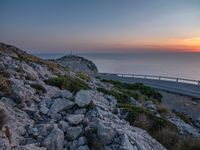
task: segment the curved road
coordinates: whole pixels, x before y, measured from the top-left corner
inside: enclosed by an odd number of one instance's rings
[[[163,90],[170,92],[176,93],[193,97],[194,98],[200,99],[200,85],[196,85],[185,83],[181,83],[170,81],[159,80],[151,79],[136,78],[126,77],[120,77],[116,75],[108,74],[99,74],[98,76],[103,79],[118,81],[120,81],[126,83],[142,83],[146,85],[156,89]]]

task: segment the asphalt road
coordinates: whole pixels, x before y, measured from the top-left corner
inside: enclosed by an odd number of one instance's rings
[[[142,83],[153,88],[166,91],[175,93],[183,95],[192,96],[190,97],[196,98],[200,100],[200,85],[196,85],[185,83],[179,83],[171,81],[156,80],[152,79],[135,78],[127,77],[120,77],[116,75],[108,74],[105,75],[101,74],[98,76],[103,79],[118,81],[120,81],[126,83]]]

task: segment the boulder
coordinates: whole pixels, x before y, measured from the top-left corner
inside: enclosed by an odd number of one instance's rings
[[[137,147],[135,147],[131,144],[127,135],[125,134],[126,135],[122,135],[121,139],[120,137],[121,143],[120,150],[137,150]]]
[[[49,116],[52,116],[61,111],[64,109],[69,109],[73,107],[74,106],[74,102],[71,101],[66,99],[58,98],[54,100],[54,102],[50,108],[50,109],[48,113]]]
[[[66,132],[68,139],[73,140],[77,138],[83,131],[81,127],[79,126],[75,127],[69,127]]]
[[[59,98],[63,98],[67,99],[72,98],[72,93],[70,91],[66,90],[61,90],[55,94],[52,98],[54,99]]]
[[[53,129],[49,135],[43,140],[42,145],[48,149],[49,150],[63,150],[64,134],[62,130],[61,130],[55,125]]]
[[[86,145],[82,146],[80,146],[76,149],[79,150],[90,150],[88,146]]]
[[[179,130],[183,135],[187,135],[196,137],[200,137],[200,133],[198,133],[198,130],[189,124],[186,123],[177,116],[175,115],[174,115],[168,120],[171,122],[175,125],[176,125]]]
[[[73,125],[77,125],[77,124],[81,123],[84,118],[84,115],[80,114],[76,115],[72,114],[70,115],[68,115],[67,118],[66,118],[69,123]]]
[[[114,138],[114,137],[116,134],[116,133],[111,127],[107,126],[101,122],[100,121],[97,129],[97,134],[100,139],[104,145],[110,144]]]
[[[76,94],[75,98],[75,102],[79,107],[83,107],[86,106],[91,102],[92,98],[91,92],[87,90],[81,90]]]
[[[77,146],[81,146],[86,144],[87,140],[86,137],[82,136],[83,137],[79,137],[77,141]]]
[[[146,101],[144,105],[145,108],[150,111],[155,112],[156,112],[156,105],[151,101]]]
[[[58,123],[58,127],[64,132],[68,131],[67,130],[70,126],[68,122],[62,120]]]

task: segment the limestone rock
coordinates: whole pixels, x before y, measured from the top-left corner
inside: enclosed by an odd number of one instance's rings
[[[63,110],[64,109],[69,109],[73,107],[74,106],[74,102],[71,101],[66,99],[58,98],[56,99],[55,100],[50,109],[48,113],[48,115],[52,116],[57,113]]]
[[[80,115],[69,115],[67,116],[67,120],[70,124],[75,125],[79,124],[84,118],[84,115],[78,114]]]
[[[54,128],[49,135],[45,138],[43,142],[43,146],[47,148],[49,150],[61,150],[63,149],[64,135],[63,131],[61,130],[56,126],[54,126]]]
[[[73,140],[77,138],[83,131],[81,127],[79,126],[75,127],[69,127],[66,132],[67,133],[67,137],[71,140]]]
[[[86,145],[82,146],[80,146],[76,149],[79,150],[90,150],[88,146]]]
[[[75,97],[75,102],[79,107],[83,107],[88,105],[91,101],[92,99],[91,92],[86,90],[82,90],[78,92]]]

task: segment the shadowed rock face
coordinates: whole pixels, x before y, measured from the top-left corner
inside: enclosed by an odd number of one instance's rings
[[[98,71],[98,70],[95,64],[91,61],[79,56],[69,55],[67,56],[65,56],[55,60],[54,61],[60,64],[70,68],[76,72],[84,72],[90,74],[97,73]]]
[[[0,108],[6,112],[8,119],[3,125],[0,131],[0,149],[10,150],[8,149],[31,150],[64,150],[68,149],[73,150],[91,150],[92,148],[90,144],[92,140],[99,148],[109,150],[131,150],[135,149],[146,150],[152,149],[157,150],[166,150],[163,146],[149,135],[146,131],[132,126],[129,123],[122,119],[120,114],[114,114],[113,111],[116,107],[116,98],[104,95],[96,90],[96,83],[101,81],[98,81],[94,78],[87,84],[90,86],[90,90],[81,90],[76,93],[72,93],[65,89],[61,89],[47,84],[43,81],[50,78],[59,77],[57,73],[64,75],[69,75],[74,77],[77,75],[72,71],[65,71],[58,67],[56,74],[49,66],[49,62],[38,58],[31,55],[14,47],[3,44],[0,44],[0,60],[1,74],[5,79],[10,81],[11,84],[7,85],[7,87],[11,91],[5,94],[5,91],[0,91]],[[86,67],[91,71],[97,72],[96,66],[86,60],[85,68]],[[78,64],[84,64],[85,60],[78,58]],[[72,61],[74,58],[76,63],[77,57],[72,56]],[[0,85],[2,81],[0,80]]]

